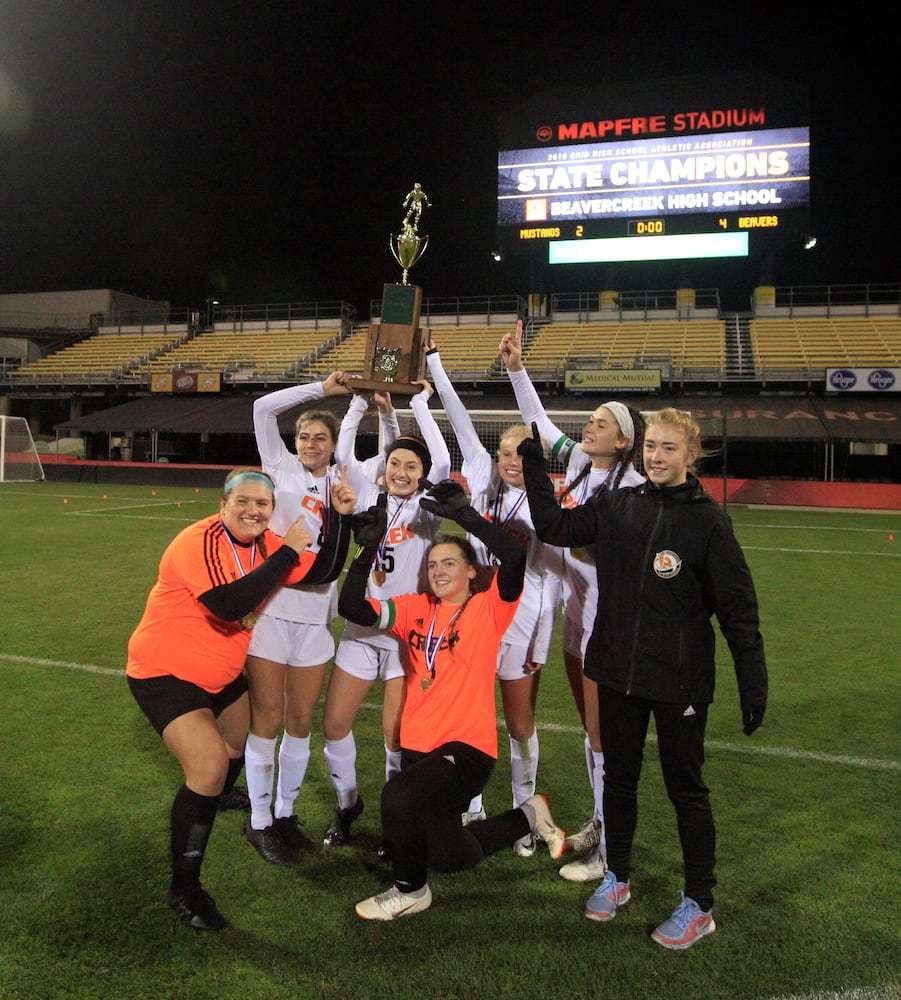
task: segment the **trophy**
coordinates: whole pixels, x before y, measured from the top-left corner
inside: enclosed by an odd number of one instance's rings
[[[403,207],[407,209],[399,235],[390,237],[389,245],[392,255],[403,271],[401,283],[383,285],[381,320],[370,322],[362,379],[354,379],[353,387],[413,396],[422,389],[415,381],[423,377],[425,362],[424,335],[419,323],[423,289],[408,283],[408,272],[426,252],[429,236],[419,234],[418,227],[423,207],[432,206],[418,181],[404,199]]]

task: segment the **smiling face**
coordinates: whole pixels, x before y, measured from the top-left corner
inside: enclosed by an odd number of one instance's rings
[[[397,497],[407,497],[413,494],[418,488],[419,481],[424,475],[422,460],[410,449],[399,447],[392,450],[386,461],[385,482],[389,495]]]
[[[531,430],[525,426],[509,428],[500,440],[497,457],[497,466],[500,477],[507,484],[517,489],[524,490],[524,483],[522,469],[522,461],[517,451],[519,443],[526,438],[531,438]]]
[[[323,476],[331,461],[335,446],[335,441],[328,425],[321,421],[313,419],[300,424],[295,437],[295,445],[298,458],[309,472],[316,476]]]
[[[646,428],[644,439],[643,458],[646,475],[651,482],[658,486],[666,487],[680,485],[685,482],[690,467],[698,457],[698,450],[689,446],[686,429],[674,423],[657,422],[650,425]]]
[[[441,601],[451,604],[462,604],[470,594],[471,584],[477,574],[476,568],[467,560],[463,551],[458,545],[450,542],[434,544],[428,555],[427,564],[428,578],[430,589]]]
[[[243,482],[231,489],[220,500],[220,511],[224,524],[232,536],[243,542],[251,542],[264,533],[272,516],[274,505],[273,493],[263,482]]]
[[[609,468],[618,460],[620,453],[628,447],[629,439],[624,435],[613,413],[605,406],[599,406],[593,413],[591,419],[584,425],[581,443],[581,450],[591,458],[593,466],[601,468]]]

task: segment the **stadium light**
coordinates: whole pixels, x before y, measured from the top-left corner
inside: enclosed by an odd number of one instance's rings
[[[503,256],[502,252],[498,249],[492,250],[490,255],[493,260],[497,263],[501,263],[503,260]]]
[[[806,251],[813,249],[817,244],[817,239],[814,235],[810,235],[805,238],[803,245],[803,249]]]

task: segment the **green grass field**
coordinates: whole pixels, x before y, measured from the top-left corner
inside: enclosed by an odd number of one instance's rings
[[[647,936],[677,903],[681,876],[674,818],[664,792],[652,740],[642,781],[631,901],[609,925],[587,921],[581,910],[593,887],[564,882],[546,852],[526,861],[504,851],[472,872],[429,877],[435,900],[429,912],[395,924],[373,925],[354,916],[353,902],[389,885],[388,870],[376,857],[383,762],[377,688],[355,727],[365,810],[350,847],[308,857],[294,870],[265,865],[242,838],[243,815],[220,815],[207,854],[203,879],[231,925],[219,934],[201,934],[177,924],[163,901],[168,881],[168,812],[181,773],[131,699],[123,675],[126,642],[140,615],[162,551],[179,528],[217,509],[215,490],[43,483],[0,485],[2,606],[0,618],[0,746],[0,998],[16,998],[393,998],[728,998],[847,997],[870,1000],[901,996],[898,812],[901,772],[898,748],[901,693],[901,518],[897,514],[737,508],[730,510],[756,579],[770,667],[770,705],[764,727],[751,738],[742,736],[735,679],[724,641],[720,641],[718,698],[710,715],[707,770],[718,826],[717,933],[687,953],[666,952]],[[575,829],[591,811],[581,735],[558,652],[545,669],[538,706],[541,758],[539,781],[563,827]],[[335,805],[317,733],[298,812],[309,834],[319,840]],[[507,809],[510,792],[505,738],[497,770],[485,796],[488,811]]]

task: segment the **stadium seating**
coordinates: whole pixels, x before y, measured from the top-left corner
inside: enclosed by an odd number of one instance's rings
[[[647,367],[658,364],[669,366],[672,377],[679,378],[690,374],[721,374],[725,363],[725,325],[722,320],[638,320],[571,323],[549,323],[539,328],[524,350],[524,364],[536,375],[542,371],[558,369],[568,362],[589,361],[611,368]]]
[[[60,349],[36,361],[22,365],[12,374],[15,380],[37,382],[48,381],[130,379],[141,366],[151,363],[151,359],[169,350],[180,341],[178,334],[170,330],[165,332],[125,334],[96,334],[76,343]]]
[[[234,380],[263,380],[276,377],[297,375],[304,371],[325,347],[340,337],[340,328],[322,328],[279,330],[244,330],[209,331],[181,344],[163,356],[151,360],[139,369],[146,376],[178,369],[223,372]]]
[[[774,318],[757,318],[750,321],[753,354],[759,375],[764,377],[775,372],[820,372],[827,367],[895,366],[901,364],[901,317],[842,317]]]

